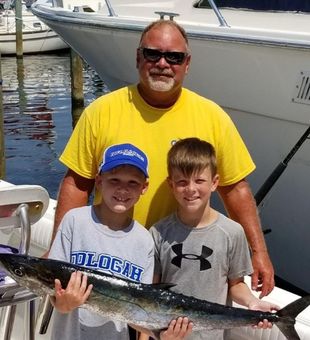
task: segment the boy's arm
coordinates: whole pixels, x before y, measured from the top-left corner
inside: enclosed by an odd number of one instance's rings
[[[153,277],[153,284],[160,283],[161,281],[161,276],[158,274],[154,274]]]
[[[276,311],[280,309],[280,307],[274,304],[261,300],[254,295],[244,281],[243,277],[238,279],[228,280],[229,291],[229,295],[233,301],[237,303],[246,307],[251,310],[258,310],[268,312]],[[273,324],[267,321],[269,320],[264,320],[263,322],[259,322],[258,327],[261,328],[271,328]]]
[[[270,303],[266,301],[261,300],[254,295],[249,288],[242,277],[237,279],[231,280],[228,281],[229,289],[229,294],[232,300],[237,303],[246,307],[253,310],[270,311],[274,311],[279,309],[279,306]]]

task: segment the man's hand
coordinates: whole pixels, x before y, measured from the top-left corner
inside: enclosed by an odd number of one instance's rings
[[[172,320],[169,325],[167,330],[161,332],[160,335],[160,340],[179,340],[183,339],[192,332],[193,324],[193,323],[189,321],[187,317],[180,317],[176,320]]]
[[[251,278],[251,286],[252,290],[261,292],[259,297],[261,298],[269,294],[273,289],[275,285],[274,278],[274,270],[267,251],[263,252],[253,252],[252,257],[252,262],[254,271]]]
[[[66,289],[63,289],[60,280],[56,279],[55,282],[55,296],[51,297],[51,301],[53,305],[59,312],[64,313],[68,313],[81,305],[86,301],[90,294],[93,286],[90,284],[87,288],[87,276],[82,274],[82,273],[78,271],[73,273],[72,273]]]

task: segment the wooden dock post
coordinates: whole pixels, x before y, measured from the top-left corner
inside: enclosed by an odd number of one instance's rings
[[[71,95],[72,113],[72,117],[73,127],[74,127],[80,116],[84,108],[84,103],[83,80],[83,63],[81,57],[71,48],[70,56],[71,86]]]
[[[2,78],[1,59],[1,51],[0,54],[0,179],[5,177],[5,153],[4,134],[4,128],[3,109],[3,100],[2,85],[3,81]]]
[[[16,36],[16,57],[19,58],[23,58],[23,35],[22,30],[23,26],[22,15],[22,4],[21,0],[16,0],[15,7],[15,16]]]

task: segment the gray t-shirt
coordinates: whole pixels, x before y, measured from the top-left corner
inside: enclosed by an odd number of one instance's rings
[[[252,267],[248,245],[243,229],[239,224],[219,213],[216,221],[205,227],[199,228],[192,228],[183,224],[174,213],[169,216],[156,223],[150,230],[155,243],[155,274],[160,275],[162,282],[177,284],[171,290],[193,297],[226,305],[227,300],[228,290],[228,284],[227,279],[236,279],[252,273]],[[194,332],[186,339],[197,340],[214,340],[223,339],[223,331],[221,330],[202,332]]]
[[[114,231],[99,222],[92,207],[88,206],[70,210],[63,218],[49,254],[50,258],[73,263],[137,282],[152,283],[154,264],[154,244],[151,236],[147,230],[134,220],[126,229]],[[114,320],[109,319],[80,307],[67,314],[61,314],[55,310],[54,325],[52,335],[53,340],[129,340],[127,324]]]

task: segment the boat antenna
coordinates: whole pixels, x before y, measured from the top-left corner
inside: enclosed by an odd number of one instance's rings
[[[310,131],[310,125],[294,146],[290,151],[283,161],[281,161],[268,177],[260,188],[255,195],[255,198],[257,206],[260,211],[264,206],[265,200],[267,195],[280,177],[287,167],[288,164],[292,158],[296,153],[300,147],[301,147],[305,140],[309,139]]]

